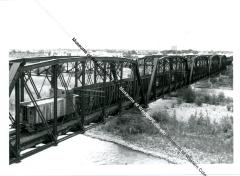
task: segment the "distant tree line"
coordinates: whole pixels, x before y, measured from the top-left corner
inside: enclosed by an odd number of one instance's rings
[[[173,54],[197,54],[200,52],[195,50],[189,49],[187,50],[163,50],[160,52],[164,55]]]

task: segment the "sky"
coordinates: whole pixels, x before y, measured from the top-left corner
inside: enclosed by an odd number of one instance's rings
[[[234,50],[234,40],[237,30],[235,26],[237,16],[240,16],[237,10],[237,1],[231,0],[132,0],[43,0],[39,1],[31,0],[8,0],[7,5],[7,35],[10,49],[38,49],[63,48],[78,49],[71,39],[75,37],[82,46],[86,49],[150,49],[155,50],[170,49],[173,45],[180,49],[215,50]]]

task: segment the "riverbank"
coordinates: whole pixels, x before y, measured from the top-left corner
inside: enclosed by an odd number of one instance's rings
[[[173,156],[168,156],[170,155],[166,152],[159,151],[155,149],[153,143],[148,143],[154,139],[154,136],[150,137],[151,136],[143,136],[139,135],[132,137],[134,136],[129,137],[125,137],[102,130],[102,126],[104,125],[101,125],[88,131],[84,134],[87,136],[105,141],[111,142],[122,146],[126,147],[135,151],[143,152],[145,154],[159,158],[167,161],[168,163],[173,164],[187,163],[187,161],[183,159]],[[148,141],[147,142],[148,145],[146,146],[144,141]],[[176,155],[177,157],[177,152]]]
[[[220,105],[212,105],[204,104],[201,106],[191,103],[185,103],[177,104],[177,101],[174,97],[169,99],[161,99],[150,105],[148,111],[152,116],[156,112],[164,110],[170,119],[172,119],[174,115],[177,121],[173,123],[170,121],[161,121],[163,129],[167,131],[176,143],[179,144],[186,153],[190,155],[196,163],[206,164],[221,163],[233,163],[233,142],[232,131],[222,132],[222,125],[228,126],[228,117],[232,117],[232,112],[227,110],[226,106]],[[125,111],[122,115],[108,122],[86,132],[86,135],[92,137],[122,145],[137,151],[140,151],[146,154],[164,159],[173,164],[181,164],[190,162],[184,156],[180,155],[178,150],[168,141],[168,139],[153,130],[149,130],[151,127],[146,124],[146,131],[138,126],[133,126],[139,124],[144,125],[143,120],[144,118],[137,109]],[[194,117],[196,122],[202,124],[195,126],[193,132],[190,126],[189,119]],[[204,118],[209,118],[210,123],[214,122],[216,124],[209,126],[204,126],[203,124],[208,121]],[[125,124],[121,124],[123,120],[120,119],[134,119]],[[125,135],[125,131],[128,131],[129,135]],[[222,119],[227,120],[227,122],[223,121]],[[202,118],[202,121],[198,120]]]

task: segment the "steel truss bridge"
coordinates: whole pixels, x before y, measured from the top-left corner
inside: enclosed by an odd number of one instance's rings
[[[85,131],[95,126],[99,123],[104,122],[111,119],[115,114],[120,113],[123,109],[133,107],[132,103],[119,90],[120,86],[124,88],[132,98],[143,106],[163,95],[175,90],[191,84],[201,79],[206,78],[219,73],[232,63],[232,57],[227,57],[224,55],[192,55],[180,56],[174,55],[170,56],[156,55],[135,59],[108,57],[95,57],[93,60],[88,57],[72,56],[60,56],[46,57],[26,58],[9,61],[9,94],[10,100],[13,100],[10,106],[9,118],[11,122],[9,133],[9,151],[10,163],[19,162],[23,159],[67,139]],[[76,98],[73,102],[73,94]],[[62,90],[64,96],[60,95]],[[64,113],[59,112],[64,109]]]

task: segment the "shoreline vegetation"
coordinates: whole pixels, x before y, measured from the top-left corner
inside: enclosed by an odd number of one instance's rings
[[[173,139],[184,150],[189,154],[196,163],[204,164],[223,163],[233,163],[233,113],[232,98],[225,97],[224,93],[219,93],[218,95],[210,94],[206,91],[195,90],[189,87],[189,88],[179,90],[164,99],[159,100],[150,105],[147,111]],[[140,112],[137,108],[131,108],[133,109],[123,111],[122,114],[110,121],[86,132],[86,135],[125,146],[131,149],[145,153],[168,161],[169,163],[178,164],[188,163],[187,158],[179,153],[179,151],[169,142],[167,138],[161,135]]]

